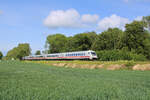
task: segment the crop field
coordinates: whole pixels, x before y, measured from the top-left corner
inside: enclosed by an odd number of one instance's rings
[[[74,68],[56,67],[44,64],[32,63],[23,62],[15,61],[1,61],[0,64],[0,100],[150,100],[150,71],[143,71],[121,70],[117,70],[113,71],[102,69],[86,69]]]

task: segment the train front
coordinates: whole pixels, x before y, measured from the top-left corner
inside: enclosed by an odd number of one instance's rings
[[[90,56],[90,58],[91,60],[98,59],[97,55],[96,55],[95,51],[90,51],[91,58]]]

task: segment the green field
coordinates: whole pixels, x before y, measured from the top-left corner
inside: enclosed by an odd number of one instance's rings
[[[8,61],[3,61],[1,62],[0,63],[0,100],[150,100],[150,71],[140,71],[122,70],[110,71],[102,69],[97,69],[89,70],[91,69],[65,68],[60,68],[54,67],[47,65],[42,64],[30,63],[12,61],[6,62]]]

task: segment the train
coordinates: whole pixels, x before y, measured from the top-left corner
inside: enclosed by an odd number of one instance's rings
[[[38,55],[34,55],[26,56],[21,59],[26,60],[94,60],[98,58],[95,51],[89,50],[87,51],[80,51],[70,52],[58,53],[46,54]]]

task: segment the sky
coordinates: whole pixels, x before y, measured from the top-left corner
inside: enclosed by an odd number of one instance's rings
[[[11,49],[15,47],[20,43],[29,43],[33,53],[37,50],[44,50],[45,41],[47,36],[53,34],[57,33],[61,33],[67,36],[71,36],[74,35],[78,33],[86,32],[95,31],[98,33],[102,32],[106,30],[110,27],[112,28],[117,27],[123,30],[124,30],[124,28],[125,24],[130,23],[134,20],[141,20],[142,16],[146,16],[150,15],[150,0],[0,0],[0,51],[2,51],[5,56],[7,52]]]

